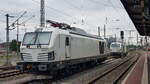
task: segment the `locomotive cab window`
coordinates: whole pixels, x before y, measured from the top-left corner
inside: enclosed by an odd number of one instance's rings
[[[25,34],[23,40],[23,45],[48,45],[50,41],[52,32],[29,32]]]
[[[65,41],[67,47],[68,46],[70,45],[69,38],[70,37],[66,37],[66,43]]]

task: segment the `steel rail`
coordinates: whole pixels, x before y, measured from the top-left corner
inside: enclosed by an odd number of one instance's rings
[[[0,73],[0,78],[4,78],[13,76],[22,74],[23,73],[25,72],[23,71],[16,70],[12,71]]]
[[[15,66],[0,66],[0,70],[6,70],[15,69],[17,67]]]
[[[137,57],[135,61],[130,64],[119,76],[111,83],[113,84],[117,84],[122,77],[129,71],[129,68],[130,70],[132,66],[138,61],[139,57]]]
[[[134,55],[133,57],[131,57],[127,59],[123,62],[114,67],[109,70],[106,71],[101,75],[88,83],[88,84],[92,84],[96,82],[98,80],[110,73],[115,70],[119,67],[127,62],[135,57]]]

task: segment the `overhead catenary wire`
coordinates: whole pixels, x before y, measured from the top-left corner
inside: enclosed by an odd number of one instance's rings
[[[77,6],[70,2],[70,0],[68,1],[69,0],[64,0],[65,2],[69,4],[72,8],[76,8],[76,9],[80,10],[80,7]]]
[[[104,8],[109,7],[113,8],[116,12],[118,14],[120,15],[118,16],[121,16],[120,11],[117,10],[117,8],[123,9],[121,8],[123,7],[114,6],[114,4],[110,1],[112,0],[107,0],[107,2],[103,1],[100,2],[95,0],[88,0],[91,2],[95,4],[100,4],[107,7]],[[110,4],[105,4],[108,3]],[[104,2],[106,3],[103,3]],[[106,15],[106,17],[107,17],[107,16]]]
[[[60,13],[64,15],[72,18],[73,19],[78,20],[82,20],[80,19],[75,17],[69,14],[59,10],[54,8],[50,6],[45,6],[51,10],[53,10],[59,14],[60,14]],[[31,0],[34,2],[38,4],[39,4],[41,3],[35,0]],[[97,27],[89,23],[86,24],[93,27]],[[74,21],[73,20],[73,22],[74,22]]]
[[[81,7],[80,8],[77,6],[73,4],[67,0],[63,0],[66,1],[69,5],[70,3],[70,6],[75,8],[79,10],[81,10],[81,18],[77,19],[80,20],[82,24],[81,25],[87,24],[88,26],[95,27],[96,29],[97,26],[92,25],[92,24],[85,21],[86,15],[85,17],[86,13],[85,15],[84,4],[84,0],[81,0]]]
[[[94,0],[87,0],[95,4],[101,5],[109,7],[111,7],[113,6],[109,4],[105,4],[109,2],[102,3],[102,0],[101,2]],[[116,6],[116,8],[121,8],[117,6]],[[104,2],[104,1],[103,0],[103,2]]]
[[[111,0],[106,0],[109,2],[111,2],[109,3],[113,6],[112,7],[116,12],[117,13],[119,14],[120,18],[124,18],[124,17],[120,12],[119,10],[118,12],[118,10],[114,5]],[[125,19],[121,19],[124,21],[121,22],[125,22]],[[123,23],[122,24],[125,28],[125,24]]]
[[[20,16],[21,13],[25,11],[26,10],[21,10],[20,12],[20,9],[18,13],[18,11],[12,11],[0,10],[0,14],[4,16],[5,14],[10,13],[8,14],[15,16],[12,18],[18,18],[16,17]]]
[[[83,0],[81,0],[81,7],[79,7],[75,5],[69,1],[67,0],[63,0],[70,5],[70,7],[74,8],[78,10],[81,10],[81,17],[82,15],[81,22],[83,23],[84,22],[83,17]]]
[[[106,2],[110,4],[105,4],[106,3],[99,2],[95,0],[88,0],[91,2],[95,4],[100,4],[104,6],[111,7],[116,11],[116,13],[120,14],[118,15],[122,17],[120,13],[121,12],[116,9],[118,8],[122,9],[122,7],[114,6],[114,4],[110,1],[112,0],[106,0],[108,1]]]
[[[105,4],[101,2],[99,2],[95,0],[89,0],[92,2],[96,4],[101,4],[107,7],[104,8],[109,7],[113,8],[116,12],[119,17],[120,15],[120,18],[124,18],[120,20],[122,21],[120,22],[122,26],[123,24],[123,28],[121,29],[126,29],[125,24],[122,22],[125,22],[124,16],[119,9],[124,9],[125,12],[125,10],[122,5],[119,5],[121,7],[117,7],[119,6],[117,5],[114,5],[114,3],[113,4],[111,0],[107,0],[107,3],[109,3],[109,4]],[[114,0],[112,1],[114,2]],[[120,2],[120,4],[121,4],[121,3]],[[107,17],[107,16],[106,15],[106,17]]]
[[[50,6],[46,6],[46,8],[50,9],[48,10],[53,10],[54,12],[58,12],[54,15],[59,14],[61,14],[61,17],[63,15],[69,17],[70,17],[77,20],[77,18],[69,14],[59,10],[54,8]],[[41,3],[35,0],[31,0],[34,2],[39,5]],[[74,21],[73,20],[73,22],[74,22]]]
[[[122,13],[121,15],[119,10],[118,12],[116,5],[115,7],[114,4],[110,1],[112,0],[108,0],[106,1],[110,2],[111,6],[116,12],[116,13],[120,14],[118,15],[122,17]],[[121,8],[120,6],[119,8]]]
[[[112,6],[116,11],[119,14],[120,17],[124,18],[124,16],[118,11],[117,8],[116,9],[114,5],[111,0],[108,0],[112,4]],[[123,29],[125,29],[125,32],[127,28],[125,28],[126,25],[124,23],[121,24],[125,27]],[[128,15],[127,13],[122,5],[123,9],[124,9],[124,13],[126,13]],[[122,22],[126,22],[125,19],[122,19],[123,21]],[[129,24],[128,26],[130,26]],[[130,39],[127,39],[130,40]],[[131,22],[133,22],[131,21]],[[130,19],[131,20],[131,19]]]
[[[69,17],[76,18],[64,12],[54,8],[50,6],[46,6],[46,7],[51,9],[55,11],[56,13],[56,11],[65,15]],[[39,4],[41,3],[35,0],[31,0],[34,2],[38,4]]]
[[[10,26],[12,26],[21,18],[28,12],[26,10],[22,15],[13,22]]]
[[[28,21],[34,18],[36,16],[34,15],[32,16],[26,20],[20,23],[20,24],[24,24]]]

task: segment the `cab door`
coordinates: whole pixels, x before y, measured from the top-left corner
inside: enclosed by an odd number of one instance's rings
[[[65,55],[67,59],[71,58],[71,37],[70,36],[66,36],[65,43]]]

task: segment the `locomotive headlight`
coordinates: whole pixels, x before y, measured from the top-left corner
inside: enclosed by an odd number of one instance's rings
[[[55,51],[48,53],[48,60],[54,60],[55,59],[54,52]]]
[[[33,67],[31,65],[27,65],[26,67],[27,69],[31,69]]]

